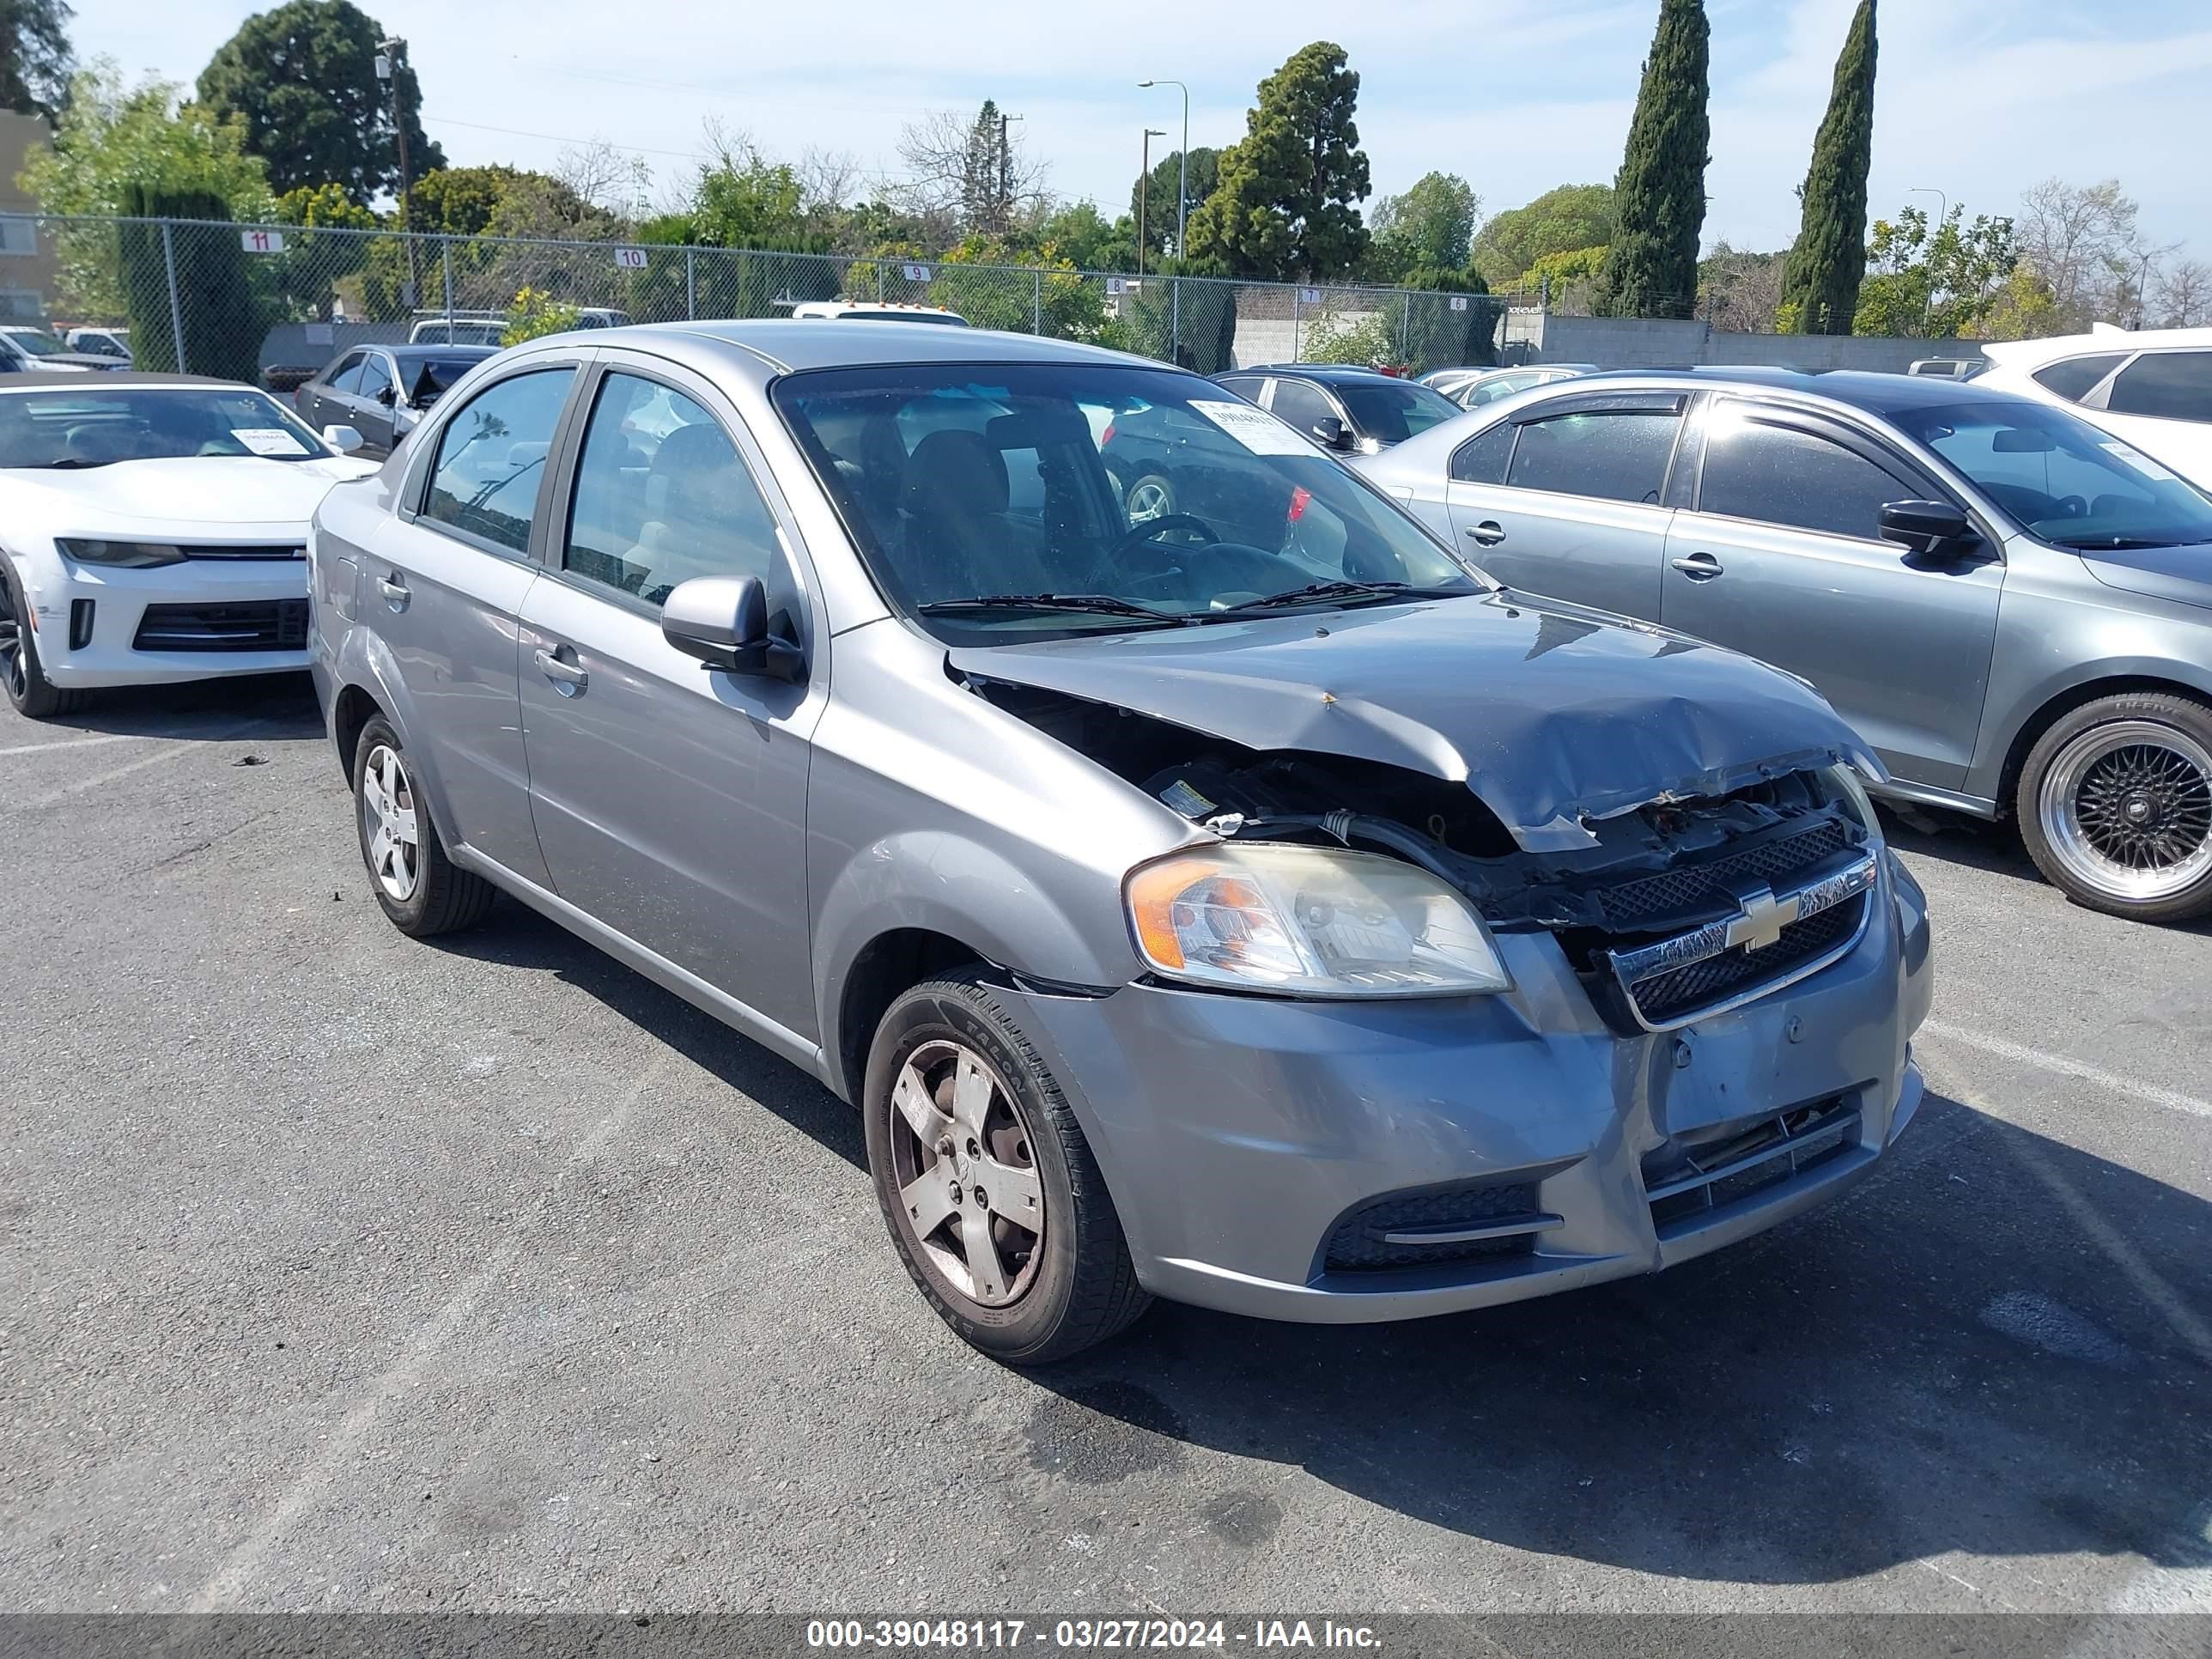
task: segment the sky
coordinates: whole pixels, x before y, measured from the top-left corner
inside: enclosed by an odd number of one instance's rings
[[[673,197],[695,168],[709,120],[783,158],[812,149],[848,154],[868,175],[896,172],[901,127],[940,108],[971,111],[988,96],[1012,114],[1056,192],[1125,211],[1145,126],[1166,130],[1153,155],[1179,143],[1183,108],[1174,88],[1139,90],[1139,80],[1178,76],[1189,84],[1191,143],[1220,146],[1238,138],[1258,82],[1310,40],[1334,40],[1362,76],[1357,122],[1378,197],[1436,169],[1465,176],[1491,213],[1517,205],[1557,184],[1610,180],[1618,166],[1657,0],[1113,0],[1075,8],[1045,0],[740,0],[734,6],[652,0],[369,0],[372,15],[404,38],[424,87],[424,125],[455,164],[501,161],[540,168],[598,139],[635,151],[655,172],[655,198]],[[2013,213],[2022,189],[2052,175],[2081,184],[2116,177],[2141,204],[2145,232],[2212,259],[2211,10],[2199,0],[1887,0],[1882,7],[1871,210],[1963,202],[1970,213]],[[1766,249],[1785,245],[1797,228],[1796,198],[1854,0],[1706,0],[1714,36],[1707,241]],[[228,0],[75,0],[76,52],[188,83],[254,5]]]

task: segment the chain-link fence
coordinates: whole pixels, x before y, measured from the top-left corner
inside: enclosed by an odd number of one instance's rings
[[[884,301],[943,307],[975,325],[1099,343],[1212,373],[1233,367],[1302,359],[1373,364],[1407,373],[1496,362],[1512,350],[1518,297],[1378,288],[1322,287],[715,247],[457,236],[221,222],[45,216],[26,220],[53,264],[46,313],[55,326],[95,325],[118,331],[137,367],[248,380],[287,390],[352,345],[421,340],[498,343],[562,329],[643,322],[781,316],[812,300]]]

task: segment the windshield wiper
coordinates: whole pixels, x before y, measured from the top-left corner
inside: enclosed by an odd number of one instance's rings
[[[1189,618],[1107,594],[1042,594],[1029,595],[998,594],[924,603],[915,607],[920,614],[933,615],[1001,609],[1014,609],[1048,612],[1089,612],[1128,617],[1166,623],[1182,623]]]
[[[112,464],[107,461],[89,459],[82,458],[64,458],[42,465],[42,470],[79,470],[94,468]]]
[[[1480,592],[1471,585],[1468,587],[1431,586],[1419,586],[1399,580],[1376,581],[1335,580],[1312,583],[1304,587],[1244,601],[1206,612],[1201,620],[1212,620],[1256,611],[1341,599],[1429,597]]]

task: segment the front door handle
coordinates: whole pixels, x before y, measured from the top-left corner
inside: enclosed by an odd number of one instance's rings
[[[396,613],[405,610],[411,593],[397,572],[379,580],[379,587],[389,608]]]
[[[1494,520],[1485,520],[1466,529],[1465,535],[1484,547],[1493,546],[1504,542],[1505,532],[1502,526]]]
[[[588,674],[580,663],[568,659],[573,656],[573,648],[564,646],[553,652],[539,647],[533,653],[534,664],[563,696],[581,696],[587,688]]]
[[[1696,581],[1707,580],[1723,574],[1723,568],[1711,553],[1701,552],[1670,561],[1671,568]]]

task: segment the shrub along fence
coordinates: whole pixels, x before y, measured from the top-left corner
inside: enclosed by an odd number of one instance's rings
[[[458,236],[230,222],[212,198],[139,195],[132,218],[31,217],[42,246],[55,252],[58,292],[46,305],[56,324],[126,325],[137,367],[266,381],[284,390],[353,344],[404,341],[419,328],[435,337],[472,337],[496,324],[504,340],[603,324],[780,316],[808,300],[854,299],[942,306],[979,326],[1097,343],[1208,372],[1298,357],[1387,366],[1407,373],[1495,362],[1509,297],[1414,289],[1261,283],[1190,276],[1082,271],[1072,266],[990,266],[921,258],[861,257],[699,246]]]

